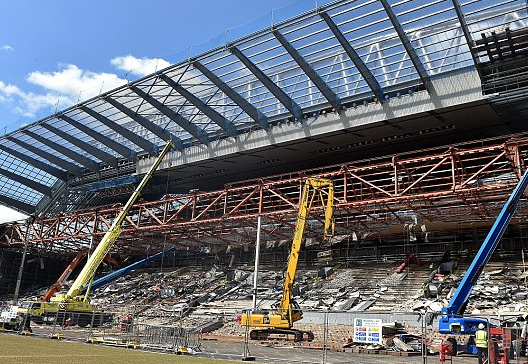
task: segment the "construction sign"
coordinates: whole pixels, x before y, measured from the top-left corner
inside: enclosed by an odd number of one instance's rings
[[[382,344],[382,319],[368,319],[356,318],[354,328],[354,343],[367,343],[371,344],[373,343]]]

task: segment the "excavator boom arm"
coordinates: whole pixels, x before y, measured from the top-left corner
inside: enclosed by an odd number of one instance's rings
[[[333,184],[331,180],[320,178],[308,178],[305,182],[299,204],[299,209],[295,227],[294,235],[290,251],[286,273],[282,298],[278,308],[279,313],[292,324],[293,323],[291,318],[292,310],[291,298],[299,256],[307,218],[312,206],[314,200],[317,196],[323,205],[325,210],[324,235],[325,240],[333,236],[334,225],[333,224]],[[325,186],[328,190],[326,194],[322,193]]]

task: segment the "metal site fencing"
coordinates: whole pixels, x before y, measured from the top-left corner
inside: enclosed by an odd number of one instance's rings
[[[296,360],[312,363],[348,363],[353,359],[354,363],[370,362],[372,355],[386,355],[380,359],[386,362],[401,361],[403,356],[408,357],[407,361],[425,364],[431,355],[438,355],[449,343],[455,345],[443,354],[455,356],[457,351],[474,352],[475,336],[459,333],[444,335],[438,332],[440,316],[416,312],[372,311],[302,310],[302,319],[294,323],[293,328],[306,334],[298,337],[277,332],[266,339],[254,334],[255,328],[243,317],[257,315],[263,324],[269,322],[276,311],[272,309],[250,310],[238,307],[197,305],[193,307],[168,302],[163,304],[140,305],[130,306],[116,305],[83,312],[67,306],[66,310],[47,310],[43,302],[37,315],[9,314],[8,305],[0,307],[3,313],[0,328],[6,331],[51,338],[161,351],[172,353],[199,352],[203,355],[218,356],[234,359],[260,357],[277,362],[291,362],[294,354]],[[528,323],[515,316],[492,317],[468,315],[464,318],[478,318],[484,320],[489,331],[490,343],[488,357],[497,358],[507,352],[512,359],[526,355],[525,337]],[[284,348],[284,340],[296,350],[292,351]]]
[[[103,309],[83,310],[75,304],[61,306],[58,310],[46,303],[33,302],[31,307],[3,304],[0,308],[2,315],[0,321],[0,329],[3,331],[50,338],[126,347],[168,351],[177,353],[188,352],[196,352],[200,350],[202,333],[201,328],[188,325],[182,312],[166,311],[161,310],[155,306],[130,307],[116,306],[107,306]]]

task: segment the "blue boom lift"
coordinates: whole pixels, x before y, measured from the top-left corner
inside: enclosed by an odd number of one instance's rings
[[[489,260],[500,240],[517,208],[518,203],[524,192],[528,184],[528,170],[526,170],[501,211],[490,231],[450,301],[447,307],[443,308],[439,322],[439,332],[446,334],[474,334],[480,322],[486,324],[485,320],[474,318],[466,318],[460,317],[464,313],[470,293],[477,281],[483,269]]]

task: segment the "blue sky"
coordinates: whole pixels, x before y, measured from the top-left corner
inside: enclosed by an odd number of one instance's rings
[[[104,80],[104,90],[112,89],[124,83],[126,79],[133,80],[172,63],[192,45],[203,44],[218,36],[227,28],[234,28],[293,2],[289,0],[246,1],[242,0],[154,0],[150,1],[130,0],[22,0],[12,1],[2,0],[0,7],[0,133],[13,130],[21,126],[52,114],[59,99],[58,110],[98,93]]]
[[[294,0],[195,0],[191,1],[181,0],[92,0],[88,1],[72,0],[0,0],[0,135],[54,113],[58,99],[60,110],[81,100],[97,95],[104,80],[104,90],[112,89],[126,82],[140,77],[172,63],[193,45],[199,45],[219,36],[225,29],[235,28],[264,15],[272,10],[291,4]],[[0,222],[18,220],[25,216],[0,205]],[[285,8],[287,13],[296,13],[294,6]],[[308,0],[296,0],[300,3]]]

